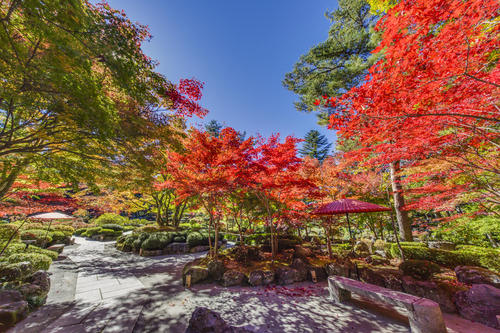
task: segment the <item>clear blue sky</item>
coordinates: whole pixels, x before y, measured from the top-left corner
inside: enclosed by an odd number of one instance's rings
[[[158,70],[176,83],[179,78],[196,78],[206,83],[202,103],[210,112],[204,120],[194,119],[196,125],[215,119],[240,131],[246,131],[249,136],[258,133],[266,136],[275,133],[303,137],[308,130],[317,129],[334,142],[334,132],[316,125],[316,115],[297,112],[292,103],[298,98],[281,85],[284,75],[291,70],[301,54],[305,53],[314,45],[326,39],[330,23],[324,16],[325,11],[336,9],[336,0],[253,0],[249,1],[233,0],[142,0],[109,0],[110,5],[117,9],[123,9],[132,20],[149,26],[154,38],[143,46],[146,54],[160,62]]]

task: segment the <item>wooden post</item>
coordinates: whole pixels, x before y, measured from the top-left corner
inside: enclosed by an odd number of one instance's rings
[[[186,287],[189,288],[191,287],[191,276],[190,274],[186,276]]]

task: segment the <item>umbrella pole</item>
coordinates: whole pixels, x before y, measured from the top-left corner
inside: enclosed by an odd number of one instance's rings
[[[349,217],[347,212],[346,214],[347,221],[348,225],[348,228],[350,236],[351,245],[353,245],[353,237],[351,228],[350,223]]]

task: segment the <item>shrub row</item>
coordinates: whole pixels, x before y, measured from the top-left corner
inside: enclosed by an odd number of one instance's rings
[[[209,234],[197,231],[192,232],[184,231],[166,232],[168,231],[159,231],[155,232],[143,232],[141,233],[135,232],[129,235],[123,235],[117,239],[117,248],[126,251],[130,251],[132,250],[137,251],[142,248],[144,250],[159,250],[163,249],[172,242],[186,242],[191,248],[200,245],[208,245],[208,235]],[[212,239],[214,236],[212,233]]]
[[[417,246],[401,245],[406,259],[414,259],[431,261],[443,266],[451,268],[462,265],[473,266],[480,266],[495,271],[500,272],[500,253],[498,250],[486,248],[470,246],[463,246],[454,251],[450,251],[437,249],[428,248],[424,246],[418,245]],[[391,245],[390,254],[394,257],[401,257],[396,243]]]

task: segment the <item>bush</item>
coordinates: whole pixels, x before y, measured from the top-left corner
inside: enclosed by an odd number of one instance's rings
[[[87,229],[88,228],[81,228],[76,230],[75,229],[74,235],[80,235],[84,233]]]
[[[373,246],[375,250],[379,250],[384,251],[386,246],[386,242],[384,240],[378,239],[374,242]]]
[[[449,251],[437,249],[432,249],[420,246],[402,246],[405,259],[429,260],[445,267],[454,268],[460,265],[475,266],[479,266],[490,269],[494,271],[500,272],[500,260],[498,260],[500,254],[498,250],[478,247],[463,248],[455,251]],[[392,244],[391,253],[394,257],[400,257],[397,244]]]
[[[94,227],[92,228],[87,228],[85,232],[81,234],[83,235],[81,236],[87,237],[91,237],[100,233],[102,229],[101,227]]]
[[[75,228],[71,227],[73,226],[65,225],[53,225],[50,229],[55,231],[59,231],[63,232],[66,236],[72,236],[75,232]]]
[[[408,275],[415,278],[419,280],[426,280],[430,279],[432,275],[441,271],[439,265],[427,260],[406,260],[399,265],[399,269],[404,275]]]
[[[137,251],[138,250],[141,248],[142,242],[144,242],[149,236],[149,234],[147,233],[141,233],[135,238],[132,244],[132,248]]]
[[[171,243],[173,238],[171,234],[164,232],[159,232],[157,233],[151,233],[147,239],[142,242],[141,247],[144,250],[160,250],[164,249],[167,245]]]
[[[20,235],[18,231],[16,231],[18,227],[17,225],[13,224],[0,224],[0,241],[8,241],[11,236],[14,235],[13,240],[19,240]]]
[[[110,229],[116,231],[123,231],[124,229],[124,227],[120,225],[116,224],[104,224],[100,226],[102,227],[100,228],[106,229]]]
[[[457,244],[465,244],[486,247],[492,247],[487,235],[490,235],[495,241],[500,242],[500,219],[493,216],[480,216],[473,219],[469,217],[464,217],[457,219],[457,220],[442,224],[438,229],[434,231],[433,236],[438,240],[448,241]]]
[[[148,225],[134,229],[134,233],[146,233],[159,232],[160,230],[161,229],[157,226],[153,225]]]
[[[49,257],[53,260],[55,260],[57,259],[59,255],[58,252],[40,248],[36,246],[30,245],[26,251],[28,253],[37,253],[45,255]]]
[[[61,231],[54,231],[49,233],[52,238],[52,242],[61,243],[61,242],[65,242],[68,236],[63,232]]]
[[[100,232],[97,234],[103,235],[109,237],[117,237],[121,235],[122,235],[122,231],[118,230],[117,231],[110,229],[101,228]]]
[[[94,223],[98,225],[111,224],[117,224],[122,225],[128,222],[129,220],[125,217],[112,213],[106,213],[99,216],[99,217],[94,220]]]
[[[21,229],[23,230],[36,229],[44,229],[44,225],[41,223],[25,223],[22,227]]]
[[[49,232],[48,234],[46,230],[37,229],[33,229],[35,230],[26,230],[21,233],[21,239],[24,240],[36,240],[35,244],[38,246],[43,246],[52,242],[52,237],[50,233]]]
[[[204,246],[209,245],[209,242],[208,233],[205,232],[195,231],[188,234],[186,239],[186,243],[191,247],[202,245]],[[212,242],[213,242],[215,238],[215,234],[213,233],[211,234]],[[222,237],[219,237],[219,243],[222,239]]]
[[[31,263],[34,270],[48,270],[53,260],[48,256],[44,254],[38,253],[18,253],[10,255],[7,259],[9,263],[16,263],[25,261],[29,261]]]

